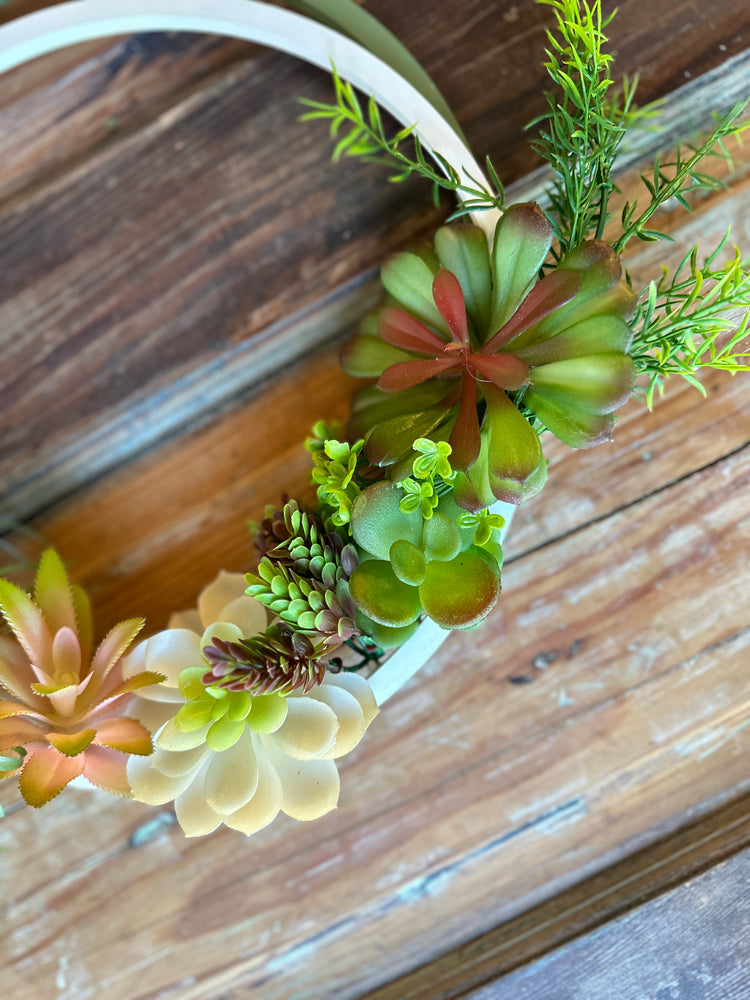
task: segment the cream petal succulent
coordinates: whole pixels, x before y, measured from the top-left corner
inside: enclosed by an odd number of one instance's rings
[[[369,682],[357,674],[328,672],[311,689],[255,695],[201,684],[208,667],[201,651],[217,639],[230,643],[259,634],[266,628],[267,614],[260,602],[247,595],[244,575],[223,572],[201,593],[196,610],[172,615],[168,629],[140,643],[124,662],[125,674],[156,670],[166,677],[162,683],[141,690],[129,707],[129,713],[155,734],[155,751],[148,759],[130,758],[127,774],[135,799],[155,806],[174,801],[178,822],[188,837],[208,834],[222,824],[248,835],[266,826],[281,812],[300,820],[313,820],[337,807],[340,780],[334,760],[353,750],[378,710]]]

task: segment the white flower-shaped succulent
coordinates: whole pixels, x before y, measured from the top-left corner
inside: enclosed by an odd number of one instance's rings
[[[355,673],[326,673],[322,682],[304,694],[299,690],[254,696],[246,692],[232,696],[212,688],[217,707],[206,721],[206,696],[196,707],[196,718],[186,727],[185,710],[175,719],[199,683],[183,672],[191,668],[195,679],[208,669],[201,650],[216,638],[231,642],[259,634],[266,628],[266,611],[258,601],[246,595],[243,575],[223,572],[200,595],[197,610],[172,615],[168,629],[140,643],[124,663],[125,676],[150,669],[165,675],[165,682],[140,690],[128,711],[155,734],[155,751],[149,758],[130,758],[127,774],[136,800],[157,806],[174,800],[178,822],[187,836],[203,836],[223,824],[249,835],[270,823],[280,811],[299,820],[314,820],[337,806],[340,780],[334,760],[350,752],[358,743],[378,709],[369,682]]]

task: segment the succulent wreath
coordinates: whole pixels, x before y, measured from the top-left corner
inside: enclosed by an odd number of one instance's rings
[[[184,12],[175,0],[152,6],[81,0],[20,19],[0,29],[0,70],[64,43],[123,30],[213,30],[261,40],[321,64],[333,61],[333,103],[307,101],[303,119],[326,121],[335,140],[334,157],[354,156],[389,167],[391,181],[415,174],[458,197],[458,208],[429,245],[398,253],[382,267],[383,301],[367,315],[342,353],[342,367],[365,383],[355,396],[348,428],[318,423],[306,442],[318,504],[309,510],[293,499],[269,508],[254,532],[259,559],[254,573],[222,572],[199,595],[195,609],[172,615],[167,629],[137,642],[144,620],[123,621],[95,645],[90,604],[52,548],[42,555],[31,594],[8,579],[0,579],[0,684],[0,778],[17,781],[26,803],[42,807],[75,779],[155,806],[171,802],[186,836],[206,835],[222,824],[250,835],[282,812],[301,820],[313,820],[337,806],[340,784],[335,761],[355,748],[383,702],[417,669],[451,630],[477,628],[501,595],[502,536],[514,508],[542,490],[547,478],[546,434],[580,450],[611,440],[617,409],[635,394],[650,407],[672,375],[692,382],[703,367],[747,372],[750,273],[727,236],[700,261],[696,245],[676,269],[635,290],[620,258],[629,241],[667,238],[650,227],[656,209],[672,199],[689,209],[691,195],[719,184],[701,168],[705,156],[728,155],[724,140],[745,130],[746,101],[719,118],[711,135],[643,176],[647,199],[626,204],[617,221],[610,211],[616,161],[628,132],[658,114],[658,108],[636,108],[632,83],[614,88],[600,3],[587,0],[538,0],[555,12],[545,67],[552,82],[533,146],[550,167],[544,202],[507,205],[498,172],[487,160],[486,178],[466,148],[450,110],[423,70],[389,33],[351,0],[293,2],[305,17],[247,0],[224,0]],[[378,103],[395,113],[404,126],[390,134]]]

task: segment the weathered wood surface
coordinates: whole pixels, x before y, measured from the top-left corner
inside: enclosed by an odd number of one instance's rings
[[[467,1000],[608,1000],[612,997],[629,1000],[746,1000],[750,986],[750,907],[746,904],[750,887],[750,851],[745,851],[583,940],[577,942],[486,988],[464,994]]]
[[[10,788],[1,793],[10,814],[0,825],[5,998],[97,999],[357,997],[482,935],[727,801],[748,785],[750,638],[748,380],[708,375],[706,402],[691,388],[672,385],[652,416],[633,403],[619,422],[614,444],[581,454],[550,444],[550,485],[517,516],[510,539],[502,608],[479,632],[453,636],[418,678],[388,706],[343,771],[339,811],[310,826],[283,819],[248,842],[227,830],[201,842],[185,840],[163,811],[70,791],[39,813],[22,806]],[[37,513],[30,525],[58,547],[92,595],[100,628],[143,612],[157,629],[172,608],[188,605],[218,567],[241,568],[253,559],[244,523],[282,493],[306,490],[306,457],[299,444],[316,417],[345,417],[353,382],[337,370],[334,343],[375,289],[375,268],[385,253],[429,232],[441,217],[418,184],[395,189],[359,165],[328,166],[329,146],[320,131],[295,125],[297,94],[326,95],[324,76],[272,54],[202,39],[167,38],[91,45],[79,73],[67,54],[18,71],[0,86],[0,140],[11,135],[0,161],[3,231],[0,266],[3,512]],[[456,109],[476,151],[489,151],[511,180],[530,167],[519,125],[538,110],[544,11],[529,3],[467,2],[458,21],[452,4],[370,4],[423,59]],[[654,96],[738,53],[748,43],[748,9],[734,0],[712,9],[682,0],[658,6],[631,0],[611,28],[622,70],[641,70],[645,97]],[[628,265],[641,281],[678,259],[697,234],[711,246],[731,221],[737,242],[750,247],[747,157],[739,156],[728,191],[705,200],[693,220],[674,214],[663,221],[678,241],[673,248],[635,248]],[[411,980],[416,996],[439,996],[429,973]],[[32,555],[36,544],[15,534],[10,540]]]
[[[494,984],[500,977],[579,937],[598,931],[599,927],[639,907],[645,917],[647,903],[750,846],[750,797],[744,796],[580,883],[446,955],[368,995],[366,1000],[453,1000]],[[671,930],[681,932],[683,943],[689,943],[691,911],[684,907],[672,915]],[[735,898],[741,899],[731,870],[724,869],[720,878],[731,882]],[[733,927],[726,951],[729,959],[734,942],[742,940]],[[622,996],[615,988],[596,996],[596,1000]],[[662,934],[659,940],[668,956],[668,943]],[[650,995],[646,989],[638,1000]],[[688,996],[678,995],[678,1000],[688,1000]],[[551,1000],[559,1000],[553,992]]]

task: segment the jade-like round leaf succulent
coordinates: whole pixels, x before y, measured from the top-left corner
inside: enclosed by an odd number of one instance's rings
[[[496,603],[500,590],[500,567],[496,557],[473,544],[475,530],[473,526],[462,527],[456,522],[462,512],[449,494],[441,499],[434,515],[426,521],[415,511],[404,512],[399,505],[402,493],[396,484],[384,480],[363,491],[352,506],[351,534],[360,552],[360,562],[349,580],[350,592],[360,614],[385,629],[400,630],[415,623],[424,612],[445,629],[469,628],[479,623]],[[388,639],[408,637],[399,633],[386,635]],[[377,641],[383,644],[373,632],[367,632]]]
[[[419,593],[425,613],[442,627],[448,629],[463,629],[470,628],[480,623],[495,604],[500,594],[500,578],[491,558],[487,558],[473,548],[446,562],[433,561],[428,564],[424,583],[420,586]]]
[[[396,575],[389,561],[380,560],[370,560],[360,564],[350,579],[350,592],[357,606],[377,623],[391,627],[402,627],[410,624],[420,616],[421,606],[418,588],[403,582]]]

